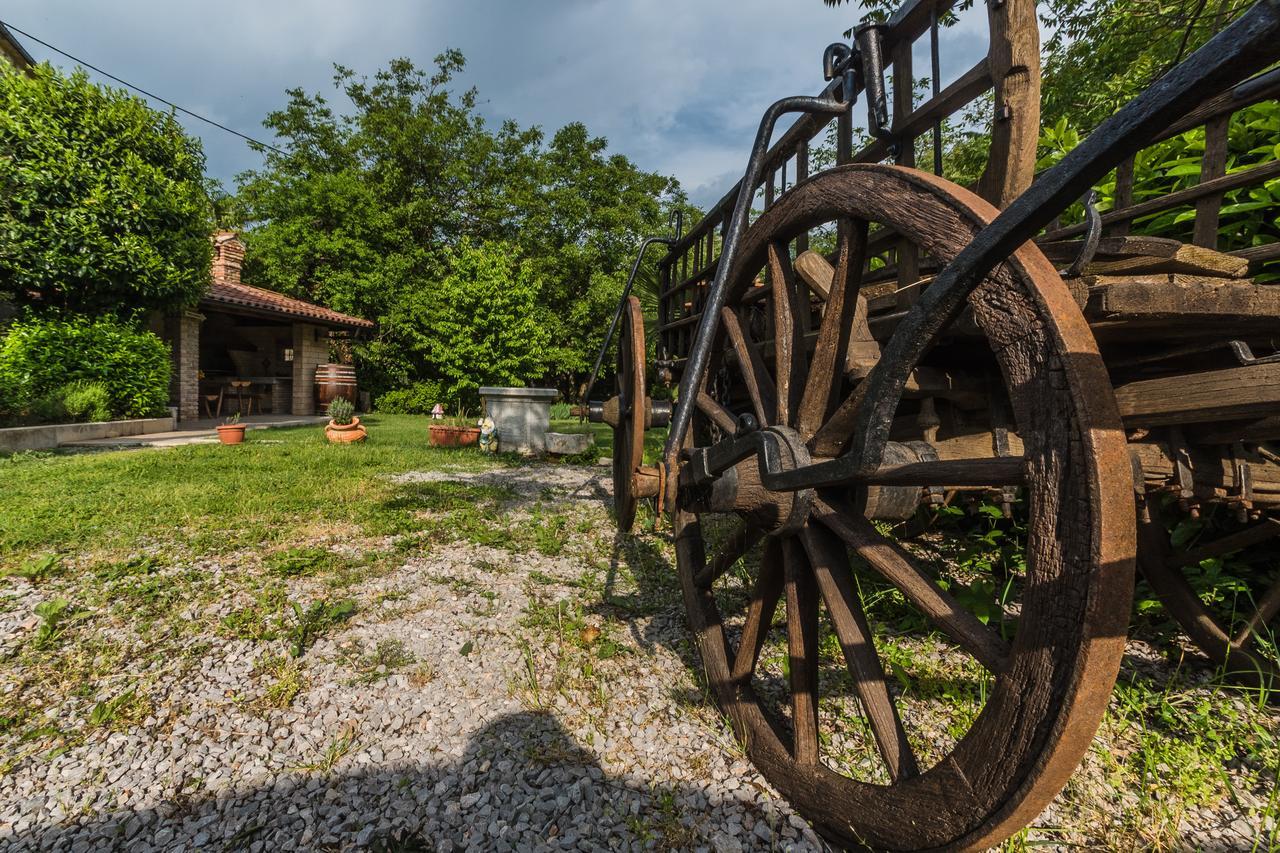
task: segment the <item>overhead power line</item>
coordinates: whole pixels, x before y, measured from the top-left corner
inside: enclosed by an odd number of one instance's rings
[[[147,97],[167,105],[177,111],[257,145],[283,155],[288,153],[279,148],[256,139],[159,96],[118,77],[71,54],[1,19],[0,24],[17,33],[91,70]]]

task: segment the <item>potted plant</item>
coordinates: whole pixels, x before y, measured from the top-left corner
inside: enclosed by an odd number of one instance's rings
[[[431,446],[442,447],[463,447],[476,445],[480,439],[481,431],[480,427],[472,422],[471,418],[464,409],[460,409],[456,416],[444,419],[429,426],[429,442]]]
[[[240,422],[240,415],[238,412],[224,420],[223,424],[216,426],[218,437],[221,443],[228,445],[233,445],[243,443],[245,436],[246,425]]]
[[[364,441],[367,437],[367,432],[354,413],[354,406],[348,399],[337,397],[329,403],[327,413],[330,419],[325,428],[325,433],[329,441],[333,443],[350,443]]]

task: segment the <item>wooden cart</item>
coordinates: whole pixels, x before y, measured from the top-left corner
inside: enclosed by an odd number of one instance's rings
[[[759,149],[746,178],[669,248],[659,267],[662,288],[651,372],[639,302],[628,296],[619,310],[618,393],[592,412],[615,427],[614,480],[620,527],[630,530],[639,500],[652,499],[670,515],[687,611],[710,686],[755,765],[829,839],[850,847],[897,850],[986,848],[1024,827],[1058,793],[1081,759],[1105,710],[1126,644],[1136,562],[1190,637],[1214,660],[1255,683],[1276,676],[1276,661],[1252,643],[1280,609],[1280,584],[1257,595],[1252,611],[1229,618],[1204,607],[1183,570],[1270,540],[1280,532],[1280,459],[1267,443],[1280,440],[1280,357],[1275,357],[1280,289],[1250,278],[1280,254],[1280,229],[1263,245],[1220,251],[1223,193],[1277,179],[1278,163],[1227,171],[1231,115],[1280,93],[1280,71],[1236,82],[1277,58],[1274,48],[1253,46],[1201,76],[1200,106],[1189,111],[1191,84],[1176,74],[1143,115],[1099,130],[1128,138],[1087,140],[1095,163],[1063,167],[1098,176],[1117,164],[1117,206],[1093,224],[1036,226],[1034,243],[989,226],[1005,206],[1030,222],[1038,202],[1064,208],[1071,182],[1033,175],[1039,126],[1039,46],[1033,1],[988,2],[990,45],[987,56],[945,88],[938,87],[938,18],[949,11],[949,0],[910,0],[883,26],[860,29],[855,48],[827,51],[828,88],[777,142]],[[1025,566],[1005,570],[996,616],[981,619],[938,576],[949,567],[946,542],[920,519],[976,496],[1025,518]],[[862,604],[871,593],[917,613],[918,635],[986,698],[973,720],[950,717],[945,698],[901,707]],[[1200,183],[1158,198],[1133,198],[1134,148],[1202,126],[1207,138]],[[977,185],[966,189],[941,178],[940,121],[988,94],[994,111],[989,162]],[[866,92],[875,139],[855,152],[847,92],[884,75],[848,71],[875,51],[892,75],[892,120],[877,129],[878,91]],[[661,464],[643,464],[643,435],[674,417],[652,394],[650,379],[678,388],[673,436]],[[1144,220],[1167,210],[1188,210],[1187,241],[1141,236]],[[985,251],[997,257],[952,305],[944,276]],[[927,38],[935,88],[920,104],[912,103],[913,45]],[[835,122],[836,166],[813,173],[810,146]],[[1170,537],[1172,523],[1198,514],[1210,535]],[[848,674],[821,665],[841,654]],[[785,653],[768,654],[771,632]]]

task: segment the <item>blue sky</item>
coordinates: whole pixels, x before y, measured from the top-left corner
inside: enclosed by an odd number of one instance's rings
[[[482,112],[494,123],[507,118],[549,130],[578,119],[644,168],[678,177],[696,204],[713,203],[740,176],[760,113],[775,98],[821,90],[821,51],[859,18],[853,6],[829,9],[819,0],[545,0],[533,3],[510,0],[221,0],[215,3],[180,0],[6,0],[0,4],[0,18],[137,85],[248,134],[263,139],[262,117],[284,102],[284,89],[296,86],[330,95],[333,62],[370,74],[393,57],[406,56],[425,66],[445,47],[461,48],[469,62],[462,83],[479,88]],[[184,124],[203,139],[210,174],[232,187],[234,174],[261,162],[241,139],[186,118]],[[978,16],[968,16],[943,36],[943,85],[985,53],[985,24]],[[68,68],[73,63],[28,40],[22,42],[34,56]],[[922,55],[916,68],[928,68]]]

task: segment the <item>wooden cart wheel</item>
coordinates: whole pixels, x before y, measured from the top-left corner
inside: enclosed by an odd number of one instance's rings
[[[1267,591],[1253,600],[1244,599],[1242,608],[1233,613],[1217,613],[1203,602],[1183,572],[1190,567],[1280,538],[1280,519],[1267,516],[1234,532],[1206,541],[1196,541],[1191,548],[1175,548],[1157,497],[1149,496],[1139,511],[1139,541],[1138,564],[1143,575],[1169,613],[1198,647],[1232,679],[1247,686],[1272,688],[1280,685],[1280,665],[1275,656],[1275,635],[1280,627],[1280,575],[1275,579]],[[1270,650],[1259,649],[1257,641],[1259,635],[1267,635]]]
[[[916,464],[910,473],[873,475],[865,487],[777,493],[763,489],[754,457],[700,490],[683,481],[675,499],[676,550],[685,602],[711,688],[755,765],[825,836],[845,846],[886,850],[979,849],[997,843],[1030,822],[1059,791],[1082,758],[1105,709],[1123,652],[1133,583],[1134,528],[1129,464],[1119,417],[1093,337],[1061,280],[1030,243],[999,267],[969,300],[980,335],[973,351],[986,354],[1010,401],[1025,454],[1012,464],[984,459]],[[729,425],[749,413],[780,437],[785,468],[839,455],[859,401],[844,368],[870,224],[891,227],[934,260],[945,264],[998,212],[973,194],[925,173],[893,166],[845,166],[795,185],[750,227],[733,271],[715,353],[712,372],[727,366],[739,377],[732,401],[700,393],[687,448],[707,439],[706,423]],[[1018,485],[1028,506],[1027,569],[1018,580],[1004,635],[980,621],[936,580],[916,549],[885,536],[855,508],[871,485]],[[912,621],[896,621],[892,637],[876,636],[859,591],[878,582],[909,609],[937,660],[954,661],[985,702],[974,718],[953,716],[947,700],[906,692],[889,676],[879,648],[901,645]],[[800,234],[833,222],[839,234],[835,277],[807,344],[809,294],[794,274],[790,247]],[[744,303],[765,301],[777,345],[766,347],[740,319]],[[768,269],[771,285],[756,287],[759,270]],[[785,601],[783,624],[774,625],[778,602]]]
[[[635,477],[643,458],[645,424],[645,382],[644,371],[646,355],[642,307],[637,297],[629,296],[623,316],[617,352],[618,411],[613,441],[612,468],[615,506],[619,532],[630,533],[634,525],[638,500]]]

